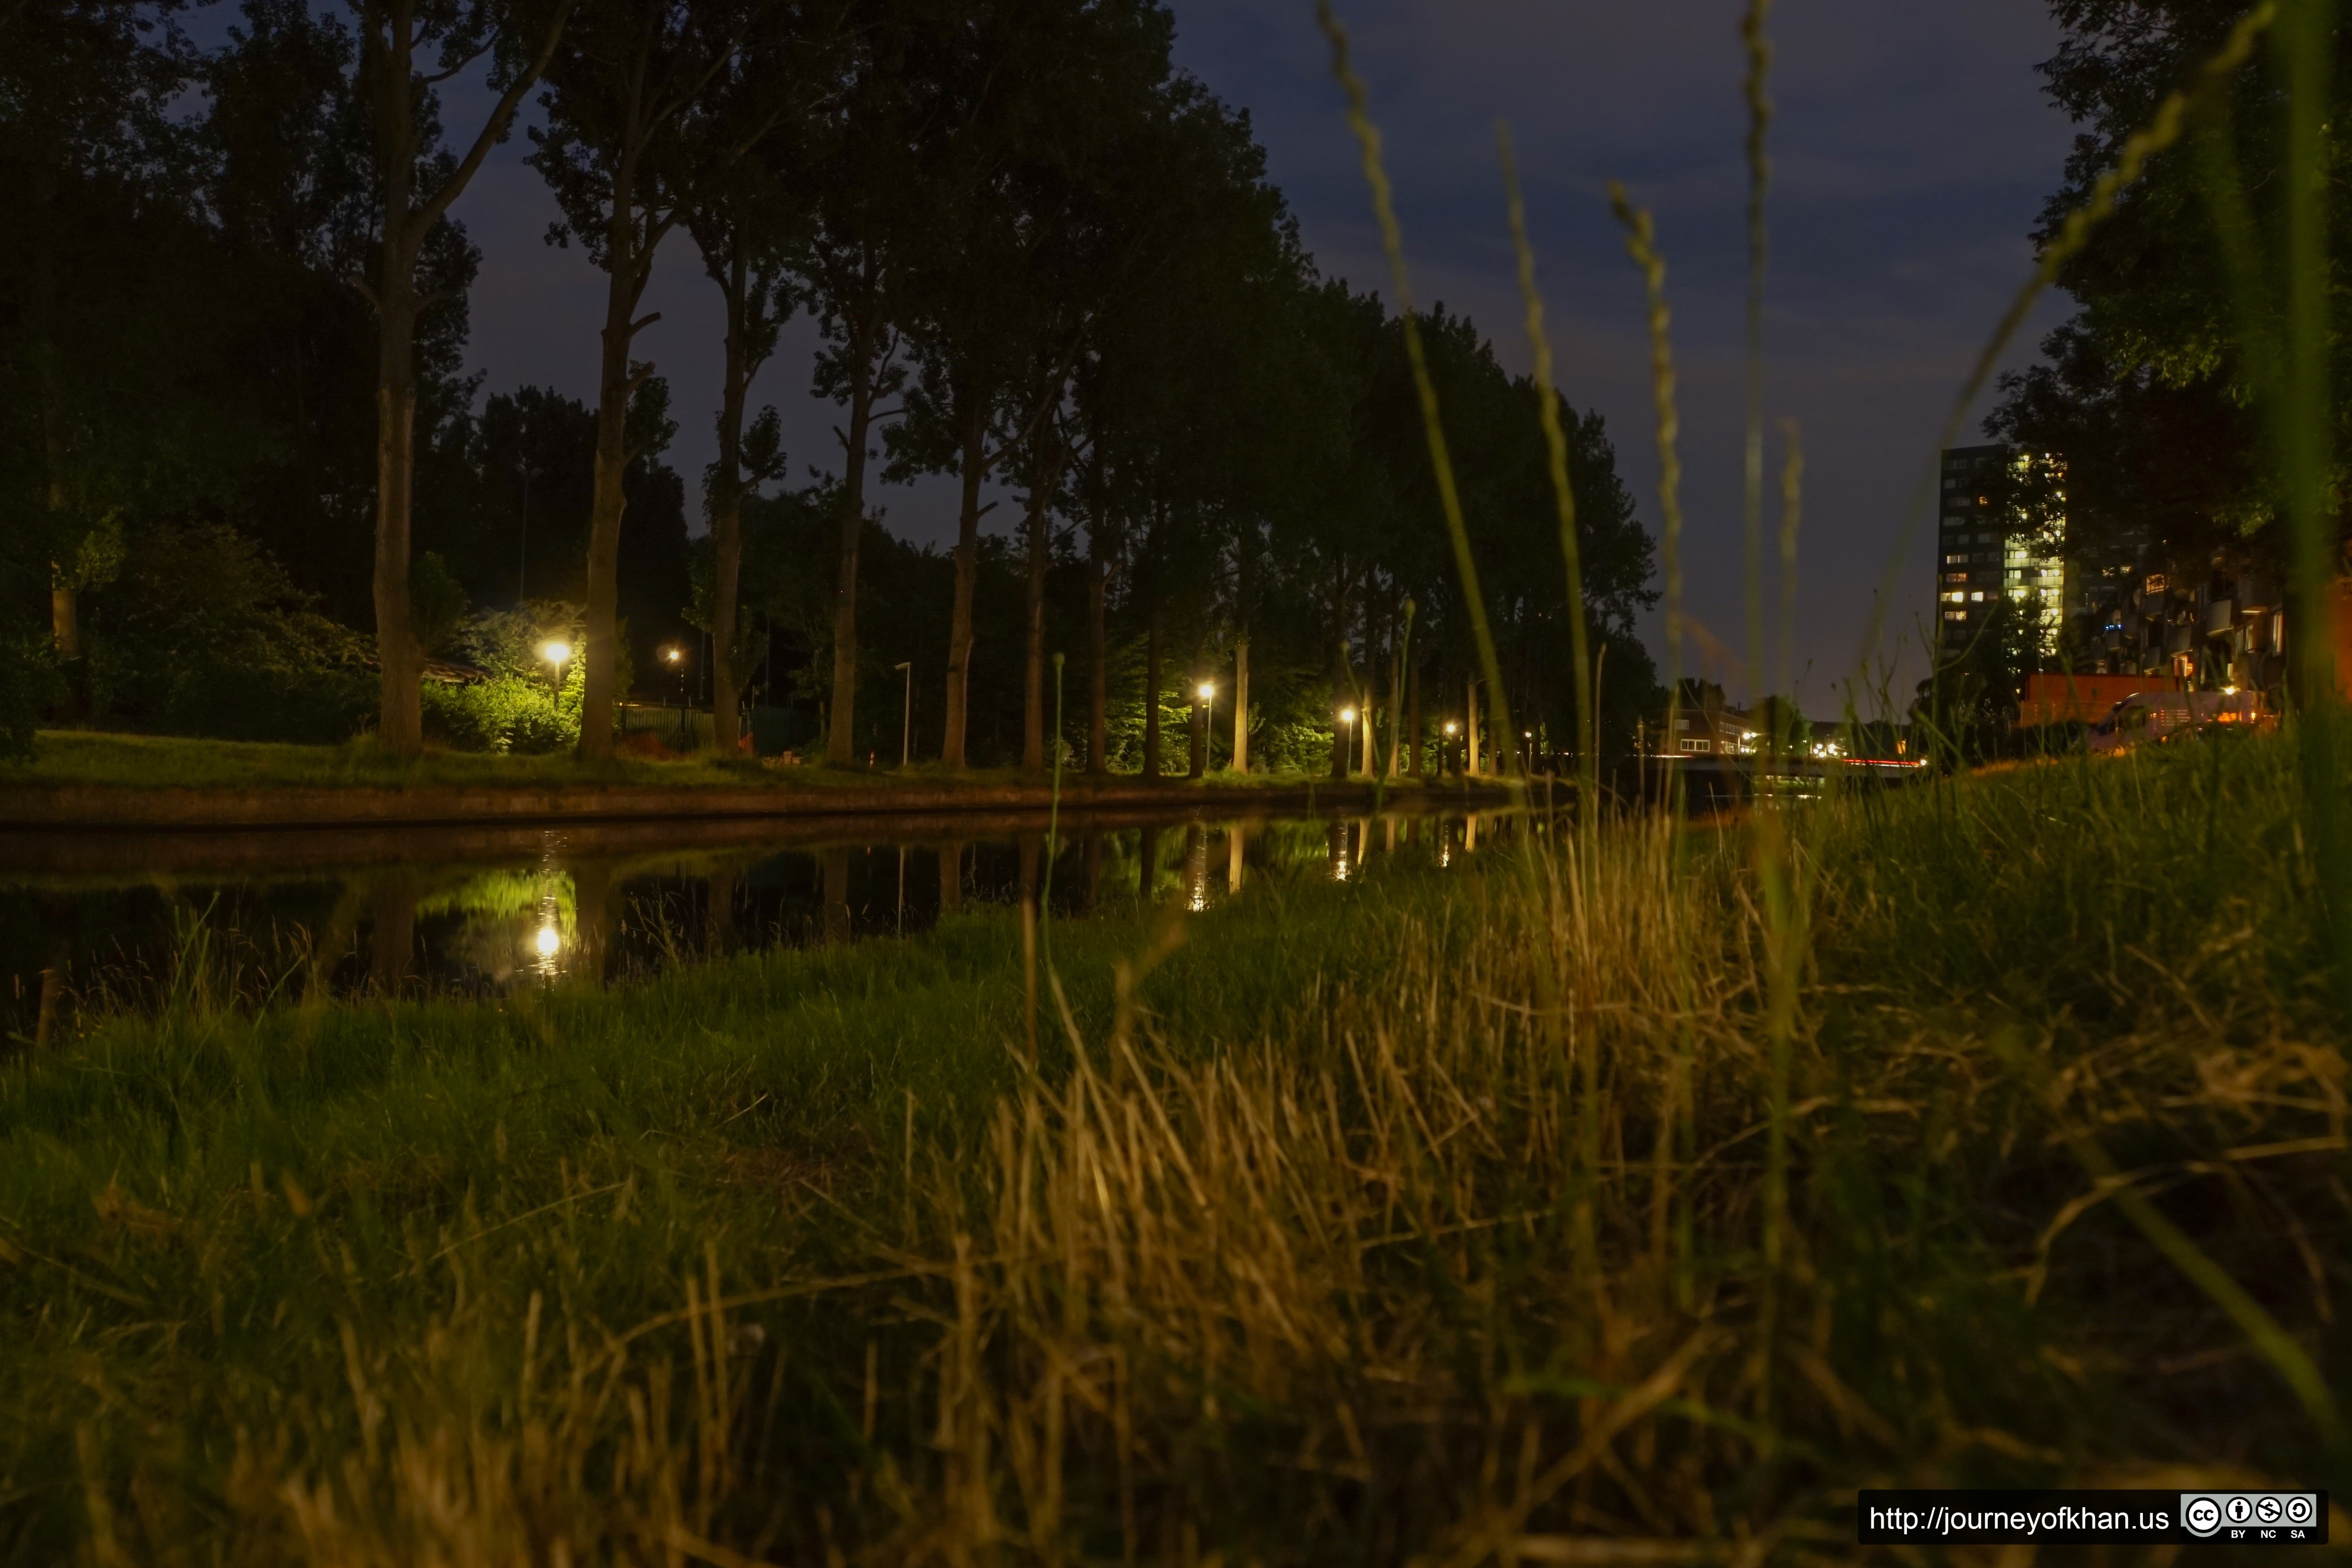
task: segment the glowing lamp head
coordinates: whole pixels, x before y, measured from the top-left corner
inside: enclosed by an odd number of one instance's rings
[[[1444,733],[1451,736],[1458,732],[1458,725],[1453,721],[1447,721],[1444,726]]]
[[[673,646],[664,649],[665,658],[673,665],[681,661],[683,656],[681,650]]]
[[[1343,724],[1352,724],[1357,718],[1356,710],[1351,707],[1343,710],[1339,717]]]
[[[569,644],[561,640],[551,640],[541,645],[540,651],[542,658],[551,663],[560,665],[571,659],[572,650]]]
[[[1200,700],[1205,702],[1213,699],[1215,691],[1214,684],[1203,682],[1198,689],[1197,694]]]

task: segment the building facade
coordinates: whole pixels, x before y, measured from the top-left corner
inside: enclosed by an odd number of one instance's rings
[[[2035,663],[2053,653],[2067,605],[2067,574],[2062,554],[2063,515],[2024,516],[2013,497],[2025,480],[2037,495],[2063,504],[2063,459],[2053,455],[2019,452],[2002,445],[1945,449],[1940,461],[1937,564],[1937,652],[1940,658],[1957,658],[1988,632],[2000,607],[2009,604],[2037,644]]]

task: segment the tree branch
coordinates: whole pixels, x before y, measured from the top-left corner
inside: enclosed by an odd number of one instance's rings
[[[442,71],[419,78],[421,84],[427,87],[436,86],[451,79],[461,73],[489,50],[491,44],[486,40],[483,46],[465,57],[456,64]]]
[[[520,105],[551,61],[573,7],[574,0],[561,0],[536,58],[500,97],[463,160],[435,195],[415,214],[419,228],[429,228],[447,209],[485,161],[491,148],[501,142]]]

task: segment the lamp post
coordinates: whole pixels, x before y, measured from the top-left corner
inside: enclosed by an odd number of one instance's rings
[[[541,656],[554,667],[555,689],[559,700],[562,687],[564,665],[571,659],[572,650],[567,642],[557,639],[543,643],[540,649]]]
[[[662,657],[677,677],[680,702],[679,750],[688,750],[688,698],[683,650],[674,644],[662,648]]]
[[[1454,738],[1457,734],[1459,727],[1456,722],[1449,721],[1444,726],[1444,732],[1447,739],[1445,750],[1448,760],[1452,759],[1454,751]],[[1460,776],[1461,770],[1458,762],[1454,764],[1456,775]]]
[[[911,660],[893,666],[894,669],[905,672],[904,718],[902,731],[902,748],[901,769],[905,769],[910,762],[911,731]],[[903,866],[901,876],[903,880]]]
[[[1342,709],[1340,718],[1346,738],[1344,743],[1349,749],[1344,754],[1349,760],[1343,764],[1349,773],[1352,773],[1352,762],[1353,734],[1357,713],[1353,707]]]
[[[1214,723],[1213,719],[1213,701],[1215,688],[1213,682],[1202,681],[1197,689],[1197,694],[1207,710],[1203,745],[1204,754],[1204,772],[1213,771]]]

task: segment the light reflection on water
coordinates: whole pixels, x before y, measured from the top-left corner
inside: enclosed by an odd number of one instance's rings
[[[1188,820],[1102,827],[1073,823],[1049,846],[1042,830],[970,838],[817,844],[741,843],[616,855],[601,852],[576,830],[551,830],[492,858],[447,857],[360,867],[255,865],[232,870],[10,871],[0,858],[0,1007],[10,1008],[9,1031],[31,1037],[44,988],[133,1000],[156,994],[199,923],[216,963],[226,962],[241,992],[294,994],[320,984],[342,994],[370,989],[495,996],[520,986],[593,984],[742,949],[918,934],[961,910],[1039,899],[1049,886],[1053,919],[1079,919],[1097,909],[1172,898],[1204,912],[1257,877],[1359,880],[1381,856],[1417,855],[1447,868],[1475,850],[1483,829],[1478,816]]]

